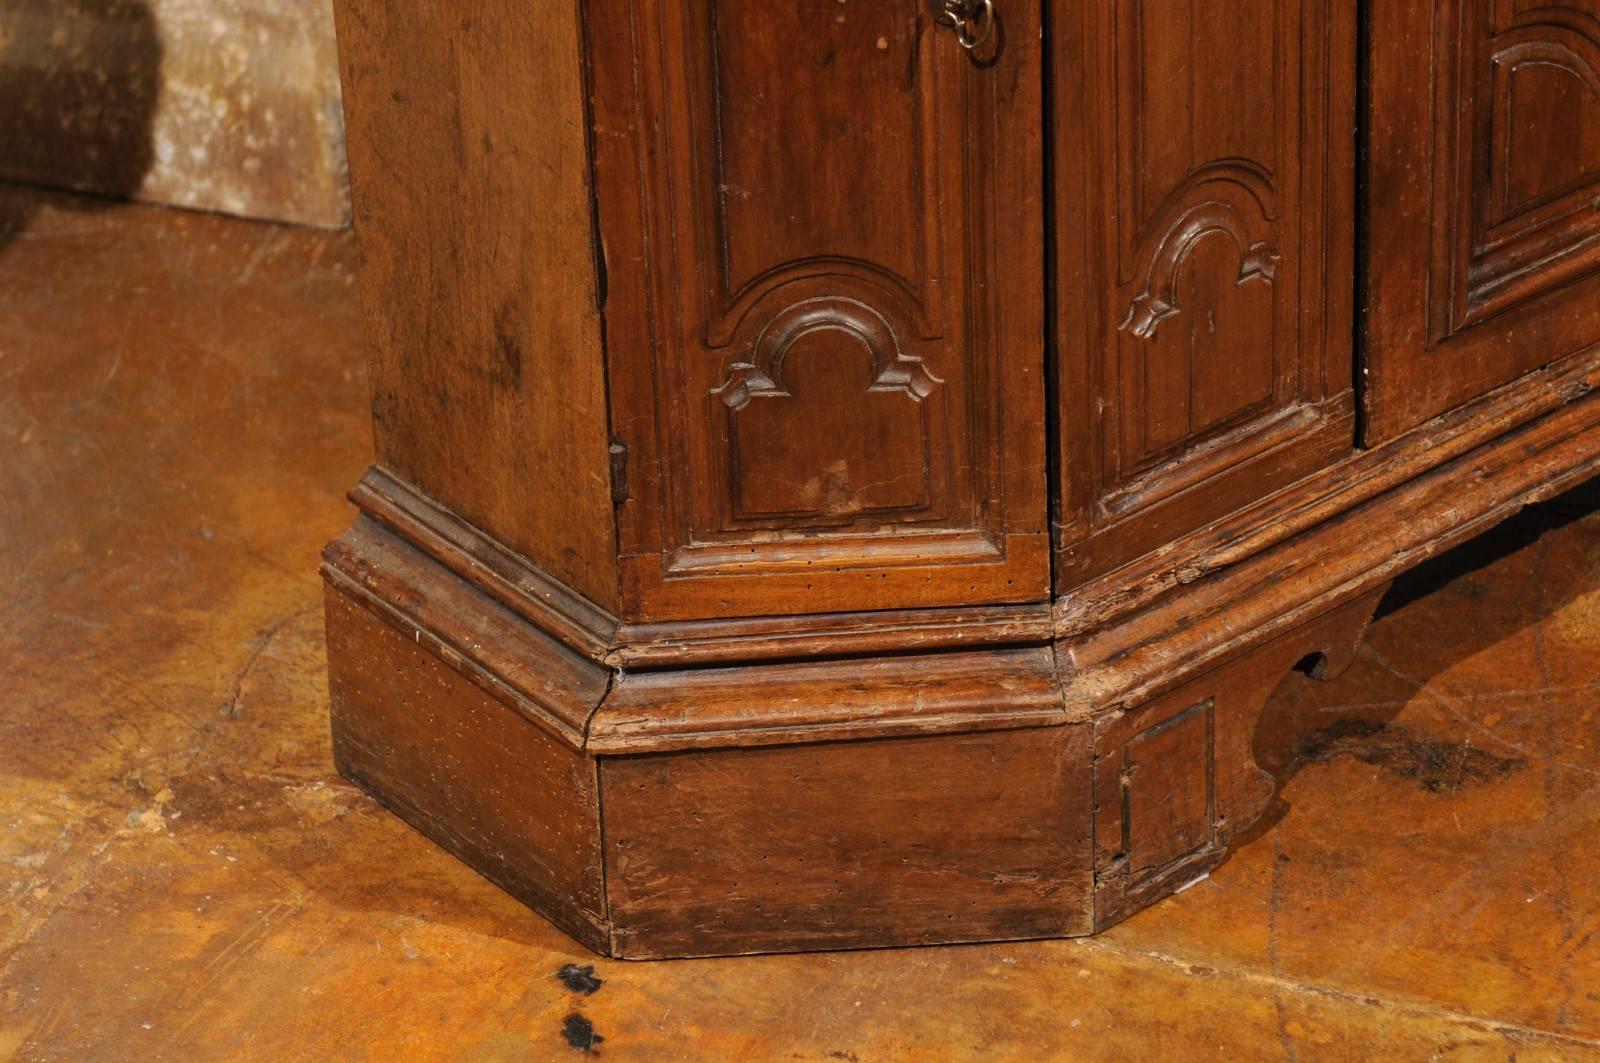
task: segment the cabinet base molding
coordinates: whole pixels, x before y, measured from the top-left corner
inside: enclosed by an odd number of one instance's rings
[[[921,652],[880,652],[870,637],[854,657],[720,659],[695,667],[627,667],[609,641],[626,626],[574,611],[581,599],[534,570],[514,571],[448,545],[476,534],[392,489],[388,512],[375,502],[324,555],[334,750],[340,770],[413,825],[595,951],[629,959],[1073,936],[1097,932],[1181,888],[1218,864],[1270,805],[1275,786],[1251,753],[1258,719],[1274,687],[1299,663],[1330,679],[1350,660],[1387,581],[1404,568],[1600,471],[1600,396],[1572,394],[1568,403],[1386,489],[1230,567],[1184,585],[1098,628],[1049,634],[1030,619],[1008,644],[963,645],[942,636]],[[901,633],[921,620],[892,614],[883,623]],[[775,636],[754,624],[741,638]]]

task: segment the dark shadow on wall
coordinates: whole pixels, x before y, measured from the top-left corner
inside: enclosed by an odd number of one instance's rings
[[[147,0],[0,0],[0,181],[70,190],[84,195],[51,199],[52,204],[75,210],[100,210],[137,193],[155,158],[151,127],[159,97],[162,47]],[[37,194],[13,187],[0,189],[0,249],[15,239],[26,227],[41,201]]]

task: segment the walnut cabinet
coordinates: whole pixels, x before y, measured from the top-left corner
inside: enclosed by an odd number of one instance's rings
[[[340,769],[425,833],[598,952],[649,957],[1074,935],[1105,927],[1206,873],[1269,804],[1275,783],[1252,760],[1254,726],[1274,686],[1298,664],[1336,676],[1391,577],[1600,467],[1600,0],[1464,0],[1362,5],[1321,0],[589,0],[337,1],[377,462],[351,495],[361,514],[325,555],[334,750]]]

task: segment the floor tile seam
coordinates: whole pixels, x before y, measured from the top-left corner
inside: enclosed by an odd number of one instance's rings
[[[1600,1049],[1600,1039],[1548,1030],[1518,1022],[1456,1011],[1409,999],[1388,997],[1354,991],[1316,982],[1282,977],[1248,967],[1218,964],[1210,960],[1185,959],[1155,950],[1133,948],[1098,939],[1086,939],[1078,942],[1083,947],[1124,957],[1149,960],[1188,973],[1195,967],[1281,992],[1326,999],[1369,1009],[1392,1009],[1420,1019],[1432,1019],[1587,1049]]]

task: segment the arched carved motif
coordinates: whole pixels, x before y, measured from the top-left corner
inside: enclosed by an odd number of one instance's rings
[[[1517,77],[1542,69],[1573,80],[1595,105],[1600,105],[1600,48],[1593,40],[1566,27],[1544,23],[1525,26],[1499,36],[1493,55],[1496,129],[1488,131],[1493,194],[1498,201],[1495,222],[1502,223],[1550,202],[1552,198],[1574,193],[1600,177],[1600,167],[1582,158],[1578,147],[1584,140],[1582,129],[1567,129],[1567,136],[1572,137],[1571,168],[1564,181],[1537,180],[1520,195],[1514,193],[1515,173],[1530,150],[1537,152],[1543,142],[1543,132],[1519,126],[1517,112],[1519,97],[1532,91],[1537,102],[1539,87],[1548,90],[1552,83],[1526,82]],[[1533,148],[1523,142],[1532,133]]]
[[[819,256],[806,260],[782,263],[753,278],[727,298],[725,306],[707,325],[707,345],[713,347],[728,346],[747,326],[748,320],[783,290],[821,280],[838,287],[846,286],[884,292],[899,306],[905,307],[920,338],[929,339],[938,338],[940,328],[929,319],[928,308],[923,305],[922,295],[912,283],[887,268],[872,262],[835,256]]]
[[[1144,287],[1133,300],[1120,327],[1141,338],[1154,338],[1161,322],[1181,312],[1177,295],[1177,284],[1183,264],[1197,245],[1208,236],[1219,233],[1232,237],[1239,250],[1241,265],[1237,283],[1241,285],[1258,280],[1270,285],[1274,277],[1278,253],[1265,241],[1250,241],[1245,220],[1235,208],[1225,202],[1206,202],[1190,208],[1168,232],[1146,273]]]
[[[1150,232],[1160,236],[1140,255],[1142,283],[1119,327],[1142,339],[1154,338],[1161,322],[1181,312],[1176,291],[1182,269],[1195,248],[1206,238],[1220,233],[1234,240],[1240,259],[1239,286],[1255,281],[1272,284],[1280,256],[1272,240],[1270,216],[1274,193],[1265,174],[1256,166],[1226,160],[1203,167],[1169,197]]]
[[[1560,40],[1538,39],[1525,39],[1501,49],[1494,57],[1495,63],[1505,65],[1514,70],[1527,65],[1543,65],[1555,67],[1573,76],[1587,87],[1591,95],[1600,98],[1600,76],[1591,60],[1575,47]]]
[[[742,409],[756,396],[780,397],[788,394],[782,382],[784,361],[792,348],[804,337],[820,331],[842,331],[859,342],[872,360],[873,376],[869,391],[901,391],[917,402],[927,397],[940,382],[920,358],[903,353],[895,330],[879,312],[862,302],[846,298],[822,296],[798,302],[773,318],[755,340],[749,360],[732,363],[726,382],[712,391],[732,410]]]
[[[909,321],[924,338],[937,338],[946,324],[938,296],[945,269],[939,255],[952,219],[922,206],[938,199],[943,130],[935,121],[962,71],[935,35],[927,32],[918,5],[885,5],[853,14],[853,23],[871,27],[874,35],[857,40],[852,31],[812,62],[797,61],[810,44],[785,50],[790,62],[773,63],[753,36],[769,41],[800,33],[815,41],[809,15],[800,9],[774,13],[758,0],[691,0],[682,6],[688,32],[683,41],[695,76],[686,81],[685,103],[708,135],[690,144],[699,176],[690,189],[697,199],[695,225],[706,285],[704,340],[709,348],[734,344],[747,316],[777,289],[821,275],[895,288],[914,309]],[[793,147],[776,129],[798,135],[797,124],[828,138],[809,166],[795,167],[784,153]],[[852,62],[847,77],[836,76],[834,47],[849,48],[865,42],[887,62]],[[836,183],[872,176],[871,190],[858,184],[855,197],[804,194],[821,173]],[[854,119],[863,94],[896,134],[887,136]],[[870,225],[856,213],[866,199],[871,201]]]
[[[1463,86],[1484,104],[1473,108],[1452,108],[1441,120],[1453,124],[1454,157],[1445,160],[1457,174],[1460,202],[1442,202],[1437,223],[1455,244],[1455,264],[1438,281],[1441,297],[1429,307],[1433,330],[1440,339],[1454,335],[1595,271],[1600,243],[1600,225],[1592,206],[1600,180],[1600,44],[1593,35],[1595,19],[1565,5],[1549,4],[1527,11],[1501,10],[1499,22],[1479,27],[1476,39],[1462,42]],[[1546,126],[1560,114],[1561,141],[1553,145]],[[1564,109],[1583,100],[1582,116]]]

